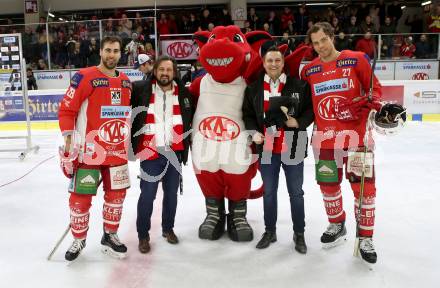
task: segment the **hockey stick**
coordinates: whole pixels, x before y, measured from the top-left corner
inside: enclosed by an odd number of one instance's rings
[[[354,248],[353,256],[359,256],[360,242],[360,223],[364,192],[365,182],[366,160],[366,156],[368,152],[368,147],[370,123],[374,117],[376,111],[371,109],[368,116],[366,126],[366,130],[363,141],[364,143],[364,148],[362,156],[362,170],[360,187],[360,191],[357,203],[358,204],[356,210],[357,210],[356,217],[356,236]],[[369,168],[372,169],[372,167]]]
[[[71,227],[70,221],[67,227],[60,238],[52,249],[47,257],[47,260],[50,261],[53,255],[56,251],[65,238],[69,231]],[[97,186],[99,187],[99,186],[102,182],[102,177],[99,181]]]
[[[70,229],[70,222],[62,235],[53,248],[47,257],[47,260],[50,261],[53,255],[56,251],[60,245],[61,244],[68,233]]]
[[[356,211],[357,209],[356,218],[356,237],[354,247],[353,256],[358,257],[360,248],[360,224],[363,199],[364,189],[365,185],[366,155],[368,152],[368,146],[369,138],[368,138],[370,131],[370,124],[373,120],[376,112],[373,108],[369,113],[368,117],[366,121],[366,127],[364,136],[363,140],[364,148],[362,158],[362,170],[360,187],[360,191]],[[376,49],[374,47],[374,56],[372,65],[371,69],[368,97],[368,101],[371,102],[373,101],[373,88],[374,74],[376,63],[377,57],[376,53]]]

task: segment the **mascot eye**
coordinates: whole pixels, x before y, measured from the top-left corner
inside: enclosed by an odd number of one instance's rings
[[[244,41],[243,37],[239,34],[235,34],[233,38],[234,43],[235,42],[239,42],[244,43]]]
[[[215,40],[215,34],[213,34],[209,37],[208,42],[211,42],[214,38]]]

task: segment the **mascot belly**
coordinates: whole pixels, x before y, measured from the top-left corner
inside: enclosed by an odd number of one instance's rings
[[[204,96],[199,98],[196,112],[194,116],[193,123],[192,153],[194,166],[197,171],[217,172],[221,170],[226,173],[225,176],[229,174],[236,175],[244,174],[248,169],[251,163],[250,156],[251,152],[245,131],[241,108],[242,107],[244,90],[246,86],[245,80],[240,77],[236,79],[230,84],[217,83],[209,74],[202,78],[200,89],[200,94]],[[217,187],[211,191],[203,191],[207,197],[211,197],[222,198],[224,195],[224,187]],[[246,191],[237,191],[228,198],[235,200],[245,199],[248,198],[249,189]]]

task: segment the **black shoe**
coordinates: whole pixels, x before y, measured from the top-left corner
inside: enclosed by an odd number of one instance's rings
[[[277,241],[277,237],[275,232],[267,231],[262,235],[262,237],[255,247],[258,249],[262,249],[267,248],[270,244],[275,242]]]
[[[340,223],[330,223],[326,230],[321,237],[321,242],[323,243],[323,247],[326,248],[330,248],[335,246],[339,244],[342,240],[346,240],[346,235],[347,233],[345,225],[344,221]]]
[[[68,251],[66,251],[65,255],[65,259],[68,261],[72,261],[76,259],[84,248],[85,248],[86,244],[86,240],[84,239],[74,239],[74,240],[71,246]]]
[[[253,241],[253,231],[246,218],[247,210],[247,201],[245,200],[237,201],[233,201],[229,200],[229,213],[227,216],[227,225],[228,235],[231,240],[240,242],[245,241]]]
[[[359,241],[359,249],[362,259],[367,262],[371,264],[373,264],[377,262],[377,254],[376,254],[372,238],[370,237],[360,237]]]
[[[173,230],[171,230],[167,232],[163,232],[162,235],[165,239],[166,237],[167,242],[171,244],[178,244],[179,241],[177,236],[175,234]]]
[[[225,231],[225,225],[226,219],[224,204],[224,199],[219,200],[214,198],[206,198],[206,205],[207,215],[204,221],[199,228],[199,238],[204,239],[213,240],[217,240],[222,236]]]
[[[293,240],[295,244],[295,250],[300,253],[302,254],[306,254],[307,252],[307,247],[305,242],[304,233],[296,233],[295,231],[293,238]]]
[[[121,243],[116,233],[107,233],[105,231],[103,237],[102,235],[101,244],[103,245],[102,250],[102,252],[116,258],[123,258],[126,256],[127,248],[123,243]]]

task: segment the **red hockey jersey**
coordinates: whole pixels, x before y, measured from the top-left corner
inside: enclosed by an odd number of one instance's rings
[[[73,76],[69,87],[61,103],[59,113],[59,125],[63,135],[71,132],[75,130],[78,139],[74,139],[75,144],[79,144],[80,150],[79,157],[79,161],[91,165],[117,165],[127,163],[127,144],[129,140],[130,101],[131,93],[131,84],[128,78],[124,73],[120,72],[117,77],[109,77],[101,72],[96,66],[87,68],[82,69]]]
[[[309,82],[312,92],[312,99],[315,116],[315,126],[312,138],[312,146],[317,148],[328,149],[340,149],[352,147],[363,146],[363,139],[366,127],[366,120],[368,116],[368,110],[363,111],[359,121],[344,122],[337,120],[334,114],[334,105],[341,99],[352,99],[356,97],[363,96],[369,91],[371,70],[369,58],[365,53],[347,50],[343,50],[335,61],[323,63],[318,57],[304,67],[301,74],[301,78]],[[374,101],[380,101],[381,93],[381,85],[375,76],[373,82],[373,95]]]

